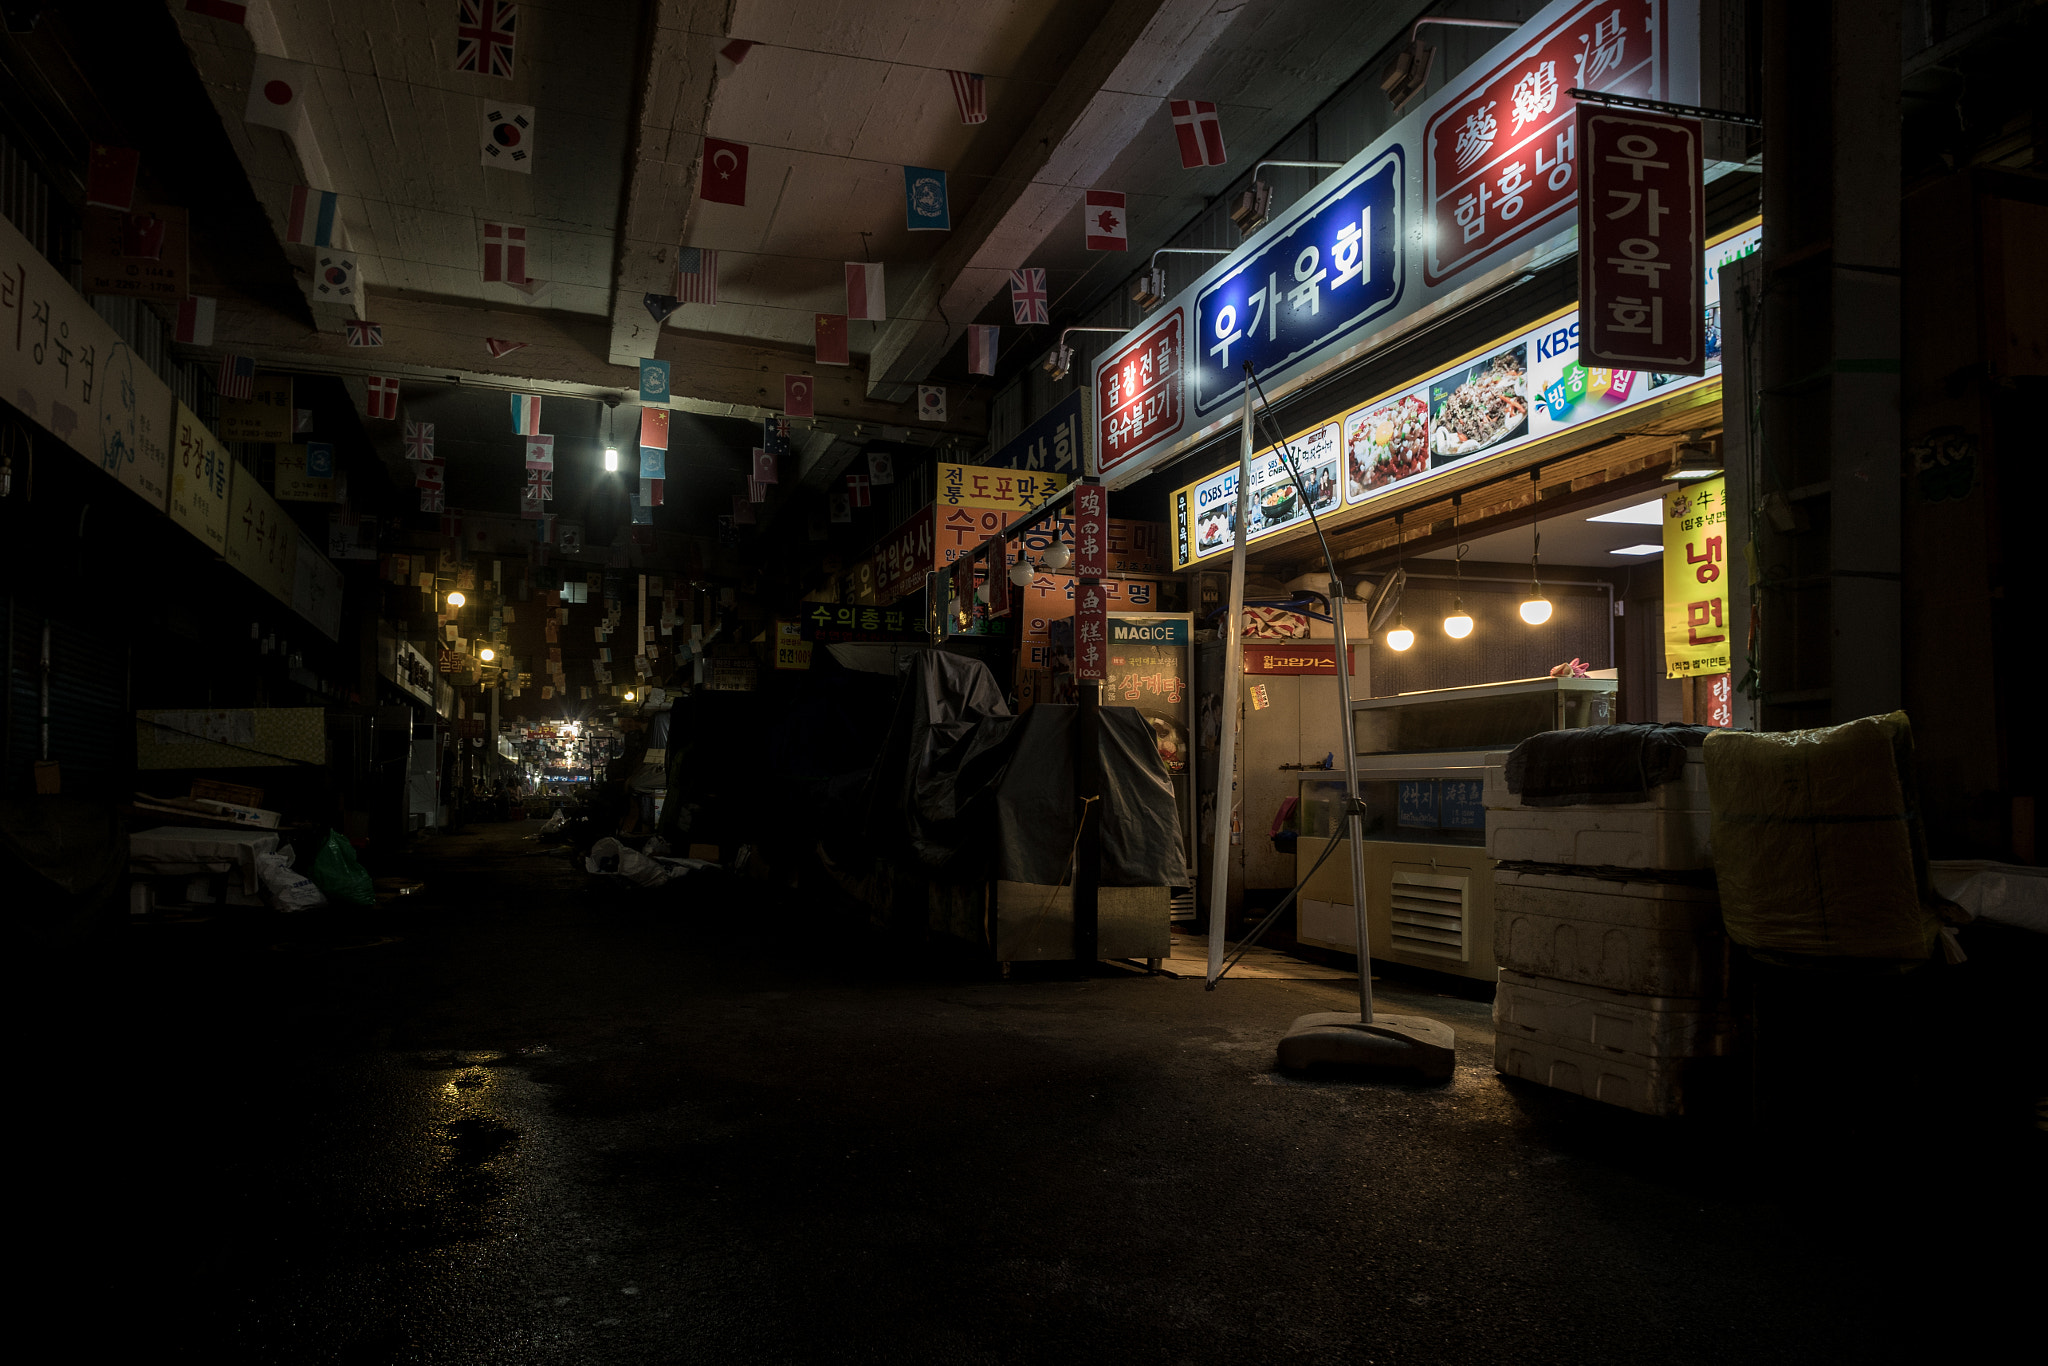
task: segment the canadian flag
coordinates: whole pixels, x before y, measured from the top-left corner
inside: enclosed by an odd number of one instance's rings
[[[527,273],[527,232],[526,227],[485,221],[483,226],[484,242],[483,281],[523,285],[531,283]]]
[[[398,378],[370,376],[367,380],[367,416],[372,419],[396,420],[400,382]]]
[[[1129,248],[1124,193],[1090,190],[1085,193],[1084,222],[1087,250],[1124,251]]]
[[[1169,105],[1183,168],[1192,169],[1204,166],[1225,164],[1226,156],[1217,105],[1210,101],[1170,100]]]

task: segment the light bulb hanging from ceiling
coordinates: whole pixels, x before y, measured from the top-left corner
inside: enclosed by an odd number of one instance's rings
[[[1454,639],[1465,639],[1471,634],[1475,622],[1462,606],[1462,559],[1469,547],[1461,542],[1454,545],[1454,581],[1457,586],[1454,596],[1454,611],[1443,619],[1443,628],[1446,634]],[[1457,521],[1461,497],[1453,495],[1453,515],[1454,537],[1457,533]]]
[[[616,447],[613,422],[615,410],[615,400],[606,400],[606,436],[604,454],[604,470],[608,473],[616,473],[619,467],[619,453]]]
[[[1401,614],[1397,613],[1396,624],[1385,634],[1385,642],[1389,648],[1397,652],[1402,652],[1411,648],[1415,641],[1415,633],[1410,629],[1405,627]]]
[[[1532,580],[1528,598],[1521,603],[1519,610],[1521,618],[1528,624],[1534,626],[1543,624],[1551,618],[1554,606],[1543,594],[1540,583],[1539,559],[1540,555],[1540,523],[1536,523],[1532,532],[1532,558],[1531,562]]]

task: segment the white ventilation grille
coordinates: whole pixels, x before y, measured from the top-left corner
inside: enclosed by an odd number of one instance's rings
[[[1469,895],[1469,876],[1396,870],[1392,874],[1391,943],[1396,951],[1463,962],[1468,958],[1466,930]]]

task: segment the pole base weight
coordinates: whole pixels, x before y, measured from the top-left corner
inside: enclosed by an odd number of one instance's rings
[[[1354,1012],[1317,1012],[1299,1017],[1278,1045],[1278,1062],[1285,1071],[1300,1071],[1319,1065],[1387,1071],[1408,1071],[1432,1080],[1449,1079],[1455,1066],[1455,1034],[1450,1026],[1422,1017],[1381,1015],[1368,1025]]]

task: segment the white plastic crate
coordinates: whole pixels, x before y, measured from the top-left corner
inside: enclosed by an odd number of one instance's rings
[[[1732,1051],[1733,1020],[1719,1002],[1645,995],[1535,977],[1503,969],[1500,973],[1493,1013],[1496,1034],[1594,1048],[1604,1051],[1653,1058],[1712,1057]]]
[[[1643,802],[1594,806],[1590,809],[1605,811],[1706,810],[1710,807],[1702,749],[1690,749],[1681,776],[1676,780],[1649,789],[1649,798]],[[1521,797],[1508,789],[1505,777],[1505,766],[1509,755],[1506,751],[1486,755],[1484,772],[1483,803],[1487,810],[1524,810]],[[1579,808],[1534,808],[1542,810],[1570,810]]]
[[[1499,1072],[1601,1102],[1656,1116],[1674,1116],[1686,1112],[1690,1082],[1701,1069],[1719,1060],[1645,1057],[1527,1035],[1495,1034],[1495,1068]]]
[[[1711,812],[1703,806],[1699,810],[1651,809],[1636,807],[1586,806],[1492,809],[1486,811],[1486,852],[1495,860],[1669,871],[1697,870],[1712,867],[1710,836]]]
[[[1494,959],[1500,967],[1529,975],[1654,996],[1696,998],[1719,996],[1724,990],[1728,952],[1716,893],[1706,888],[1642,880],[1628,881],[1498,870],[1494,882]]]

